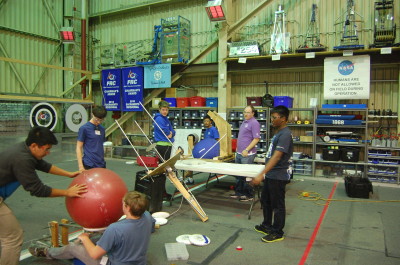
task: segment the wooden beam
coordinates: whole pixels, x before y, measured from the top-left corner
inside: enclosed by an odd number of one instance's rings
[[[94,104],[93,100],[87,99],[72,99],[66,98],[46,97],[40,96],[36,97],[36,96],[15,95],[0,95],[0,102],[1,100],[8,101],[18,101],[39,102],[45,102],[64,103],[68,103],[89,104]]]
[[[92,72],[78,69],[64,67],[52,65],[50,65],[39,63],[22,60],[10,58],[2,57],[0,57],[0,60],[15,63],[19,63],[23,64],[36,66],[50,68],[60,70],[76,72],[85,74],[86,75],[92,75]]]

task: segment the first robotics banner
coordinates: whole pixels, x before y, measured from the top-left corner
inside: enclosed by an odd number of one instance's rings
[[[144,71],[142,67],[131,67],[127,68],[122,68],[122,111],[143,111],[143,108],[140,102],[143,104],[143,95],[144,75]]]

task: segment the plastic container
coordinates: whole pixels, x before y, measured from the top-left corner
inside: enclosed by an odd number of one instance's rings
[[[247,101],[247,105],[258,106],[262,106],[262,97],[246,97]]]
[[[322,156],[323,160],[334,161],[339,161],[340,159],[340,150],[338,149],[333,149],[323,148],[323,151]]]
[[[189,107],[190,105],[190,99],[187,97],[179,97],[175,100],[177,101],[177,106],[178,108],[182,108]]]
[[[136,161],[139,166],[144,166],[144,164],[148,167],[158,167],[158,158],[156,157],[152,157],[140,156],[138,157],[137,157]]]
[[[358,162],[359,160],[359,156],[360,150],[356,148],[350,147],[345,147],[340,149],[340,156],[342,161],[345,162]]]
[[[213,107],[217,108],[218,106],[218,98],[216,97],[207,97],[206,100],[206,106],[209,107]]]
[[[164,98],[164,100],[168,102],[170,106],[171,107],[175,107],[177,106],[177,102],[176,98]]]
[[[199,97],[195,96],[197,97],[191,97],[190,99],[190,103],[191,107],[203,107],[207,105],[205,105],[206,103],[206,99],[203,97]]]
[[[274,107],[282,105],[288,108],[292,108],[293,106],[293,98],[288,96],[274,96]]]
[[[236,152],[237,144],[237,139],[231,139],[232,147],[232,151],[235,152]]]

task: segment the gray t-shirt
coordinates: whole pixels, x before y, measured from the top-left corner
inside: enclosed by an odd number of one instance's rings
[[[291,170],[291,159],[293,152],[293,143],[292,134],[289,128],[285,127],[279,131],[273,137],[270,144],[268,151],[266,155],[266,164],[273,154],[275,150],[280,151],[284,153],[282,157],[274,167],[274,168],[269,171],[266,175],[266,177],[271,179],[286,180],[290,180]]]
[[[105,231],[103,235],[97,243],[102,248],[106,251],[109,259],[109,264],[114,265],[129,265],[133,264],[142,265],[146,265],[146,255],[150,239],[150,235],[154,230],[155,219],[146,211],[140,219],[127,219],[121,220],[110,225]]]

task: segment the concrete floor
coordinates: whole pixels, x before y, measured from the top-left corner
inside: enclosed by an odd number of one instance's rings
[[[234,264],[330,264],[334,265],[373,264],[400,264],[400,202],[373,203],[372,200],[400,200],[400,190],[398,185],[374,183],[374,193],[370,199],[359,199],[363,202],[355,202],[346,196],[343,182],[339,179],[317,179],[298,176],[287,187],[287,215],[284,240],[276,243],[263,243],[260,239],[262,235],[254,231],[253,226],[261,222],[262,214],[259,202],[255,205],[250,221],[247,216],[250,203],[237,201],[229,198],[230,191],[228,187],[234,184],[234,178],[229,176],[221,179],[219,183],[213,182],[209,184],[207,190],[203,185],[209,174],[200,174],[195,176],[195,185],[197,189],[192,192],[210,219],[206,222],[202,222],[185,200],[180,209],[181,197],[176,197],[172,205],[164,204],[164,211],[171,213],[178,211],[168,219],[168,223],[160,228],[152,235],[148,255],[148,265],[181,264]],[[13,196],[7,199],[7,203],[13,210],[25,231],[23,249],[27,248],[30,243],[49,236],[48,222],[69,217],[65,207],[64,198],[40,198],[32,197],[20,187]],[[207,246],[201,247],[188,245],[189,259],[185,261],[168,261],[164,244],[175,242],[175,238],[182,234],[203,234],[209,237],[212,242]],[[128,164],[123,159],[107,159],[107,167],[122,177],[130,190],[134,189],[135,173],[143,168]],[[77,169],[77,164],[72,155],[68,156],[61,148],[53,150],[47,159],[60,167],[71,171]],[[71,179],[46,174],[40,174],[42,181],[55,188],[67,188]],[[298,194],[304,191],[317,192],[325,199],[332,193],[332,198],[344,201],[334,201],[327,205],[322,199],[317,203],[299,198]],[[24,250],[22,264],[72,264],[72,261],[60,261],[31,257]],[[174,192],[172,184],[168,183],[168,192]],[[237,246],[242,246],[242,251],[235,250]]]

